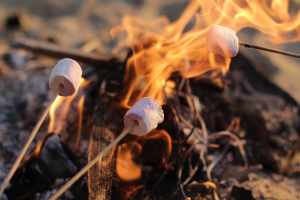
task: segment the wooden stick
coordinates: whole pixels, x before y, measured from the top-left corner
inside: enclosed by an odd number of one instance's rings
[[[55,200],[62,194],[73,184],[97,162],[105,154],[114,146],[124,137],[139,123],[137,122],[136,122],[133,124],[127,129],[119,136],[108,146],[101,152],[90,162],[83,168],[71,179],[55,194],[48,200]]]
[[[29,147],[37,132],[44,120],[52,106],[58,95],[62,87],[62,85],[61,84],[58,90],[55,94],[51,101],[47,107],[44,111],[42,115],[31,133],[31,134],[22,150],[19,155],[13,166],[10,171],[8,175],[4,181],[0,190],[0,198],[3,193],[7,185],[18,167],[22,159]]]
[[[25,38],[18,38],[11,43],[11,47],[25,49],[34,52],[34,53],[46,55],[51,57],[62,58],[70,58],[75,60],[78,61],[90,64],[99,66],[103,66],[107,65],[107,63],[111,62],[114,58],[110,56],[101,55],[94,53],[86,53],[79,49],[67,47],[60,46],[56,44],[48,42],[43,41],[39,41]]]
[[[243,42],[240,42],[239,40],[239,45],[242,46],[246,47],[247,48],[251,48],[265,51],[275,53],[284,55],[297,58],[300,58],[300,55],[287,52],[277,50],[268,48],[262,47],[247,43]]]

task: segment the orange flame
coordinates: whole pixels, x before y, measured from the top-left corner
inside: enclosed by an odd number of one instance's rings
[[[82,126],[82,119],[83,109],[85,96],[83,95],[82,95],[78,103],[78,117],[79,115],[78,122],[78,129],[77,133],[76,148],[77,149],[79,145],[80,139],[81,130]]]
[[[140,154],[141,152],[142,146],[137,143],[133,142],[129,142],[129,143],[122,144],[119,148],[117,153],[116,166],[116,170],[120,178],[126,181],[131,181],[140,178],[141,174],[141,170],[140,165],[133,162],[132,158],[135,156]]]
[[[269,36],[271,41],[278,43],[299,41],[300,29],[300,9],[295,16],[288,14],[289,0],[192,0],[187,7],[178,20],[172,23],[164,16],[148,21],[127,15],[123,17],[122,24],[111,29],[111,37],[120,39],[118,45],[112,50],[116,54],[129,47],[131,47],[133,54],[127,61],[126,73],[124,77],[124,84],[127,88],[123,91],[124,95],[122,98],[121,106],[129,108],[139,99],[144,96],[155,98],[159,103],[163,103],[164,93],[164,85],[168,82],[167,93],[171,93],[174,87],[168,80],[172,73],[179,72],[183,78],[190,78],[195,77],[211,69],[220,69],[224,74],[228,70],[231,59],[210,53],[207,47],[206,39],[209,28],[215,24],[233,29],[237,32],[243,28],[248,27],[255,28]],[[132,162],[132,150],[136,147],[141,151],[139,146],[135,144],[130,143],[122,145],[117,154],[117,171],[119,176],[125,180],[132,180],[138,178],[141,173],[140,166]],[[196,19],[192,28],[185,33],[184,30],[193,17]]]
[[[80,89],[85,87],[92,81],[87,81],[83,78],[81,78],[79,85],[77,89],[73,95],[66,97],[64,97],[58,96],[52,106],[49,112],[50,118],[50,120],[48,128],[48,133],[59,133],[61,130],[63,126],[64,121],[67,116],[67,113],[69,109],[71,102],[77,97],[75,96],[79,96],[78,109],[78,117],[79,115],[78,124],[78,128],[76,144],[76,148],[78,147],[79,143],[82,121],[82,115],[84,100],[84,94],[79,92]],[[26,163],[31,157],[37,157],[39,154],[44,141],[40,141],[37,145],[33,152],[32,152],[26,157],[22,163]]]
[[[79,103],[78,107],[79,117],[79,128],[78,132],[80,133],[81,129],[82,113],[82,108],[84,101],[84,96],[83,94],[78,92],[80,89],[86,87],[90,82],[85,80],[84,78],[81,78],[79,85],[77,89],[73,95],[66,97],[58,96],[51,108],[49,113],[50,115],[50,120],[48,129],[48,133],[59,133],[61,130],[63,126],[65,120],[67,116],[70,105],[74,98],[79,95]]]
[[[156,146],[156,149],[150,149],[157,153],[158,151],[161,158],[161,162],[157,162],[162,164],[166,163],[171,153],[172,148],[171,144],[172,144],[171,138],[168,133],[164,130],[152,130],[152,131],[140,139],[139,143],[133,142],[126,143],[121,145],[117,152],[116,167],[117,175],[122,179],[126,181],[131,181],[140,178],[142,170],[140,165],[135,162],[131,159],[140,155],[142,151],[142,146],[140,143],[146,143],[157,144],[152,146]]]
[[[122,20],[123,24],[112,28],[111,33],[113,38],[119,37],[121,40],[112,53],[117,53],[127,47],[131,47],[134,54],[127,62],[127,70],[125,78],[125,82],[129,85],[128,91],[122,103],[123,106],[129,106],[133,104],[140,98],[144,96],[152,97],[161,102],[163,97],[162,92],[163,85],[161,83],[167,80],[172,72],[180,72],[183,77],[187,78],[194,77],[214,68],[222,68],[224,73],[228,69],[231,59],[222,57],[208,52],[206,41],[207,33],[211,25],[216,24],[230,28],[238,31],[245,27],[250,27],[255,28],[268,35],[273,42],[292,42],[299,41],[300,25],[300,10],[296,16],[291,16],[288,12],[288,0],[254,0],[250,1],[238,0],[226,0],[222,1],[214,0],[192,0],[181,16],[177,21],[170,23],[166,17],[160,17],[149,22],[132,16],[124,16]],[[193,16],[197,19],[193,27],[188,31],[183,33],[184,29]]]

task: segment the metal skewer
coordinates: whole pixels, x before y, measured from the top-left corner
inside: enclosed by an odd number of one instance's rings
[[[297,58],[300,58],[300,55],[292,53],[281,51],[273,49],[262,47],[247,43],[243,42],[238,41],[240,42],[237,43],[241,46],[243,46],[247,48],[251,48],[265,51],[275,53],[284,55]]]

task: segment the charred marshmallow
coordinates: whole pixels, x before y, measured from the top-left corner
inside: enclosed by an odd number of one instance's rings
[[[217,25],[213,25],[208,32],[207,38],[208,48],[209,51],[215,54],[218,54],[224,57],[233,57],[237,55],[239,48],[238,43],[238,39],[234,30],[224,27]]]
[[[65,58],[67,59],[60,60],[55,66],[52,71],[50,75],[49,84],[50,89],[54,92],[58,91],[60,85],[62,85],[63,86],[59,94],[61,96],[69,96],[73,94],[76,90],[79,84],[82,74],[82,70],[79,64],[75,61],[71,59]]]
[[[131,109],[127,111],[127,112],[124,117],[124,123],[126,128],[128,128],[136,121],[139,123],[129,132],[132,134],[140,136],[143,136],[150,132],[151,130],[156,128],[158,124],[163,122],[164,116],[162,109],[158,102],[154,99],[146,97],[139,99]]]

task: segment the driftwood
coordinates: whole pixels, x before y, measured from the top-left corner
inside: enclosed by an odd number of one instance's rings
[[[77,61],[82,62],[93,65],[102,66],[102,65],[107,66],[107,63],[114,59],[113,58],[109,56],[100,55],[93,53],[86,53],[78,49],[60,46],[53,43],[43,41],[39,41],[25,38],[18,38],[11,43],[11,47],[15,48],[19,48],[31,51],[38,54],[41,54],[53,57],[60,58],[71,58]]]
[[[112,98],[108,97],[104,95],[101,95],[98,100],[94,120],[94,125],[90,140],[89,151],[88,150],[89,155],[88,158],[89,162],[95,157],[117,137],[124,127],[123,122],[123,117],[126,110],[119,109],[112,105]],[[88,177],[89,199],[92,200],[100,200],[104,199],[108,200],[111,199],[112,189],[112,184],[114,173],[114,149],[111,149],[108,154],[101,159],[101,161],[94,165],[88,172]]]

